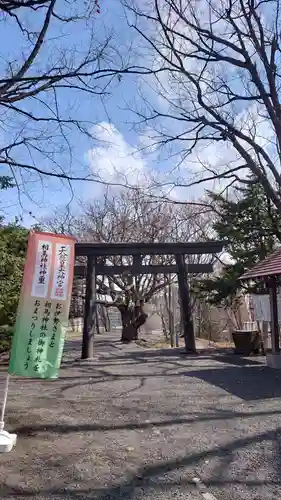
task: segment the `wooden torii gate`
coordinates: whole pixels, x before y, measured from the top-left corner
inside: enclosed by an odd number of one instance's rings
[[[177,274],[185,345],[186,353],[195,353],[196,349],[193,325],[191,312],[188,279],[188,273],[209,273],[213,271],[213,264],[194,264],[186,265],[185,260],[185,255],[196,255],[209,254],[213,256],[223,250],[223,242],[210,240],[206,242],[148,243],[131,242],[127,243],[75,243],[75,257],[87,257],[87,266],[76,266],[75,275],[86,275],[86,287],[82,349],[82,359],[92,358],[94,351],[93,342],[94,338],[96,303],[96,276],[111,276],[126,273],[131,275],[148,274]],[[175,257],[175,265],[147,265],[142,263],[143,258],[148,255],[171,255]],[[105,259],[110,256],[132,256],[134,263],[130,266],[114,266],[98,263],[99,258]]]

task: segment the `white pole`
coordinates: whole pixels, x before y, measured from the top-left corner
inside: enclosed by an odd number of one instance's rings
[[[17,436],[16,434],[11,434],[4,430],[4,419],[7,401],[10,376],[11,375],[7,374],[4,391],[4,396],[3,400],[1,413],[0,428],[0,453],[5,452],[10,452],[15,444],[16,444]]]
[[[4,419],[7,402],[8,392],[10,375],[8,373],[6,379],[5,383],[4,394],[2,406],[0,424],[0,432],[4,430]]]

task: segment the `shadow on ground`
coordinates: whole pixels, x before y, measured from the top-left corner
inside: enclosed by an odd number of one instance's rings
[[[255,401],[281,397],[281,374],[269,368],[262,366],[258,365],[243,367],[237,367],[229,366],[217,369],[207,368],[206,369],[190,371],[186,373],[186,377],[193,377],[198,378],[223,390],[241,399],[248,401]]]
[[[157,420],[142,422],[126,422],[119,424],[106,424],[98,423],[76,424],[54,424],[45,422],[41,424],[22,425],[12,428],[12,431],[23,437],[34,437],[45,434],[47,438],[48,433],[69,434],[84,432],[102,432],[130,430],[141,430],[157,428],[171,428],[172,426],[179,425],[201,423],[213,421],[216,422],[230,420],[237,418],[259,418],[267,416],[281,416],[281,409],[276,411],[242,412],[238,412],[222,410],[215,412],[196,414],[189,417],[184,417],[162,420]],[[12,424],[14,418],[10,417],[10,423]]]
[[[241,357],[233,353],[233,349],[229,348],[223,349],[203,349],[198,351],[197,354],[186,354],[183,348],[162,348],[160,349],[134,350],[125,353],[117,354],[112,357],[112,361],[116,362],[129,359],[135,363],[148,363],[158,361],[160,362],[168,358],[188,361],[191,360],[196,362],[196,360],[205,359],[215,360],[219,362],[231,364],[239,366],[260,365],[266,359],[263,357],[257,357],[257,360],[253,357]]]
[[[82,386],[86,383],[92,385],[110,380],[144,379],[151,377],[152,373],[126,373],[125,367],[132,365],[152,366],[159,369],[152,374],[154,378],[166,376],[170,378],[181,376],[196,378],[202,380],[227,392],[243,400],[254,401],[281,397],[281,373],[264,366],[264,358],[244,358],[232,354],[212,352],[204,353],[194,356],[182,356],[180,349],[161,349],[161,354],[158,350],[134,351],[118,354],[118,352],[108,360],[99,360],[99,367],[84,365],[83,370],[85,376],[78,379],[74,377],[76,382],[72,384],[70,378],[65,379],[71,383],[62,388],[62,392]],[[123,373],[114,372],[115,365],[119,367],[125,364]]]
[[[203,461],[215,459],[217,464],[210,479],[204,482],[210,487],[217,487],[240,486],[259,491],[263,487],[275,486],[275,491],[280,491],[281,484],[280,469],[280,440],[281,428],[240,438],[220,446],[215,446],[198,453],[191,453],[171,459],[163,460],[153,464],[141,465],[137,471],[128,475],[125,480],[121,480],[107,486],[99,488],[86,484],[82,487],[67,486],[63,488],[50,487],[39,491],[28,487],[19,488],[6,485],[1,489],[1,498],[24,498],[37,497],[49,499],[53,498],[74,499],[95,499],[104,500],[133,499],[134,495],[140,488],[147,496],[152,488],[154,493],[168,491],[174,487],[181,487],[186,486],[192,490],[192,476],[186,475],[179,480],[173,476],[168,478],[173,472],[183,470],[193,470]],[[249,449],[255,444],[259,446],[263,443],[271,443],[273,450],[272,458],[273,472],[270,479],[263,480],[257,478],[253,479],[245,476],[243,478],[238,474],[230,478],[226,472],[226,465],[229,467],[236,453],[240,453]],[[259,500],[263,496],[256,495],[254,500]],[[57,430],[57,426],[48,431],[53,432]],[[233,416],[237,415],[234,411]],[[166,477],[163,481],[164,474]]]
[[[20,409],[9,417],[10,429],[18,434],[19,446],[15,451],[22,458],[12,457],[11,468],[13,476],[17,465],[20,474],[31,474],[31,480],[19,488],[16,484],[12,486],[6,481],[1,488],[1,499],[34,498],[41,500],[63,499],[86,500],[118,500],[171,498],[166,491],[185,487],[191,493],[193,472],[209,461],[211,465],[210,472],[203,478],[208,487],[229,490],[231,495],[221,496],[224,500],[236,500],[244,498],[245,487],[253,492],[246,499],[281,498],[281,435],[279,402],[270,401],[267,408],[264,400],[281,397],[281,374],[264,367],[260,359],[246,358],[214,352],[204,353],[197,356],[181,356],[181,350],[129,350],[118,352],[118,343],[109,343],[115,352],[107,357],[108,340],[99,343],[102,352],[97,354],[98,362],[86,364],[77,362],[68,362],[60,380],[52,382],[54,400],[62,408],[60,416],[67,419],[52,423],[52,415],[48,412],[39,414],[38,409],[42,403],[41,393],[34,402],[35,411],[22,415]],[[75,460],[75,452],[69,448],[79,433],[82,444],[81,461],[97,456],[93,444],[100,440],[101,447],[107,449],[104,443],[117,443],[118,450],[126,445],[119,436],[126,434],[126,438],[134,433],[129,431],[141,431],[133,438],[145,440],[145,449],[129,462],[128,455],[122,455],[121,467],[126,473],[120,476],[116,463],[112,461],[113,475],[108,472],[104,483],[98,483],[92,461],[90,479],[68,478],[65,464],[48,462],[49,444],[52,440],[59,443],[65,443],[69,465]],[[95,402],[89,399],[85,402],[90,408],[88,416],[81,422],[80,418],[83,411],[81,398],[73,408],[70,418],[71,399],[63,396],[66,390],[78,389],[79,397],[83,390],[83,385],[88,385],[90,397],[94,394],[94,384],[108,382],[108,390],[112,390],[111,381],[121,382],[118,397],[143,388],[145,381],[152,393],[144,392],[142,401],[138,395],[130,399],[121,399],[116,414],[112,409],[114,395],[107,398],[104,386],[95,389],[95,393],[101,392],[110,412],[106,423],[104,413],[95,413]],[[48,475],[50,470],[58,479],[48,482],[39,490],[35,488],[35,472],[42,468]],[[221,400],[227,400],[228,407],[217,409],[217,402],[222,390],[245,401],[255,401],[249,407],[228,396]],[[162,391],[166,390],[167,380],[171,386],[171,404],[164,414]],[[149,447],[158,446],[161,437],[163,450],[153,458],[145,454]],[[216,391],[205,390],[205,384],[192,384],[190,379],[197,379],[220,389]],[[42,456],[38,451],[37,462],[32,454],[33,444],[42,443]],[[203,385],[202,397],[211,394],[202,404],[199,397],[197,408],[194,402]],[[136,380],[136,387],[125,391],[127,379]],[[151,398],[151,404],[144,408],[144,418],[140,410],[146,397]],[[164,447],[172,434],[176,438],[169,449]],[[127,413],[127,422],[123,416],[131,406],[134,410],[134,417]],[[265,476],[260,476],[259,472],[265,462],[267,469]],[[231,475],[229,470],[238,464],[241,468]],[[261,463],[251,459],[260,453]],[[160,432],[153,441],[153,428]],[[211,440],[211,432],[216,433],[216,439]],[[199,448],[200,432],[203,445]],[[178,471],[183,471],[182,478],[178,477]],[[184,405],[189,396],[191,403]],[[77,346],[76,340],[69,348]],[[31,455],[27,457],[28,444]],[[121,415],[122,419],[117,420],[116,415]],[[273,494],[265,497],[264,492]],[[138,407],[132,407],[135,400]],[[196,444],[192,443],[195,434]],[[60,483],[60,472],[63,479]]]

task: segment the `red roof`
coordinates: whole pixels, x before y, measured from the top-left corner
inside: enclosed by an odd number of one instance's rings
[[[249,279],[261,277],[265,277],[275,275],[281,275],[281,249],[280,247],[277,249],[263,260],[255,265],[253,268],[244,273],[239,279],[245,280],[243,279]]]

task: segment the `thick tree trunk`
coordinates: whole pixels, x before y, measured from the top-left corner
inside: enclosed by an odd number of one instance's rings
[[[146,322],[147,316],[143,311],[141,306],[136,306],[132,307],[124,308],[120,309],[122,324],[122,330],[121,341],[127,343],[131,342],[138,339],[138,331],[141,326]]]
[[[122,328],[121,341],[124,342],[132,342],[132,341],[137,339],[138,335],[138,333],[136,328],[133,324],[134,315],[134,311],[130,308],[126,308],[126,309],[120,311],[121,313]]]

